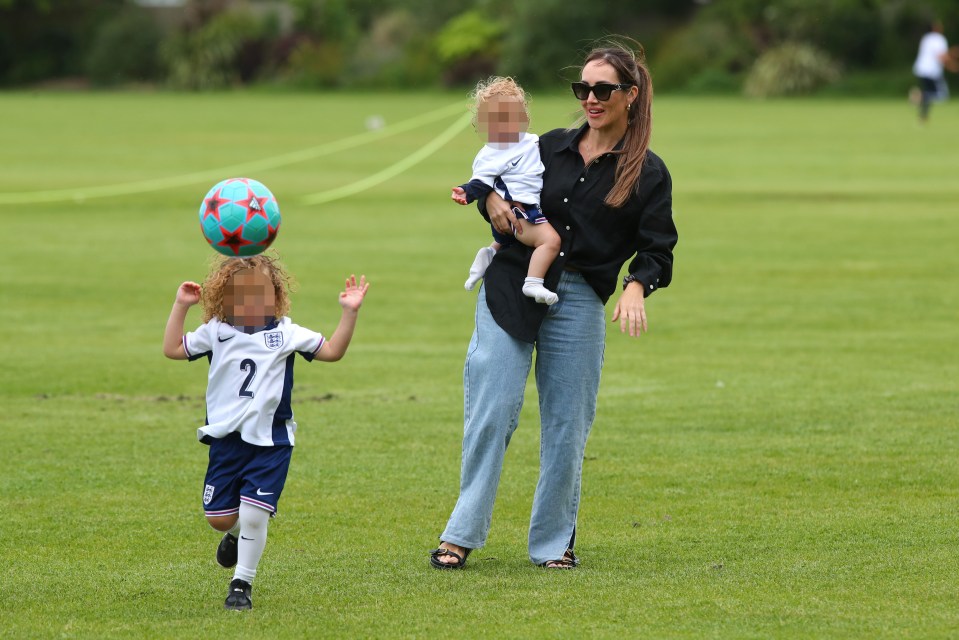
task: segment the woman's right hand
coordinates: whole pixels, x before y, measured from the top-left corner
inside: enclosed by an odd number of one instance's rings
[[[486,210],[493,228],[498,232],[505,235],[514,235],[514,230],[519,230],[520,228],[516,217],[512,210],[511,204],[503,199],[499,194],[494,191],[488,194],[486,202]]]

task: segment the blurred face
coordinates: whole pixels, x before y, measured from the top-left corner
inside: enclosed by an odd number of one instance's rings
[[[484,135],[489,143],[496,145],[506,145],[518,142],[522,134],[528,130],[529,121],[523,101],[513,98],[498,96],[493,96],[478,106],[477,117],[477,127],[479,132]]]
[[[628,121],[627,105],[631,104],[636,98],[639,90],[634,86],[626,89],[620,89],[612,90],[607,100],[599,100],[591,90],[585,98],[580,101],[589,126],[595,129],[625,129]],[[614,85],[622,82],[614,68],[606,62],[601,60],[595,60],[586,64],[581,73],[581,82],[591,86],[598,84],[607,84]]]
[[[268,324],[274,319],[276,304],[274,287],[270,279],[266,274],[250,269],[245,269],[237,272],[232,276],[225,289],[224,296],[224,312],[230,315],[230,322],[235,326],[264,326]]]

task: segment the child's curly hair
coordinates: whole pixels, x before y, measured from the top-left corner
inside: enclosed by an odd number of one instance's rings
[[[511,77],[492,76],[484,80],[479,81],[474,89],[470,94],[470,110],[473,115],[472,125],[476,126],[480,107],[495,96],[515,100],[522,103],[527,116],[529,118],[529,106],[527,97],[523,88]]]
[[[290,307],[290,293],[295,287],[295,283],[276,256],[262,254],[252,257],[242,258],[220,257],[214,259],[211,269],[202,286],[202,299],[203,313],[202,322],[209,322],[213,317],[228,323],[229,315],[223,307],[225,289],[233,276],[239,271],[248,269],[258,271],[269,277],[274,287],[275,299],[275,316],[279,318],[288,314]]]

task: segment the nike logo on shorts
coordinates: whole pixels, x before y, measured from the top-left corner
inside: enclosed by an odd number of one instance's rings
[[[256,491],[256,495],[260,496],[264,496],[273,495],[274,492],[263,492],[258,488]]]

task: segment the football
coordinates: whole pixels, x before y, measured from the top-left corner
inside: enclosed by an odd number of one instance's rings
[[[244,257],[256,255],[268,248],[275,239],[281,223],[281,216],[276,199],[267,187],[258,181],[247,178],[228,178],[214,185],[205,196],[199,210],[199,221],[203,235],[212,248],[222,254],[233,257]]]

